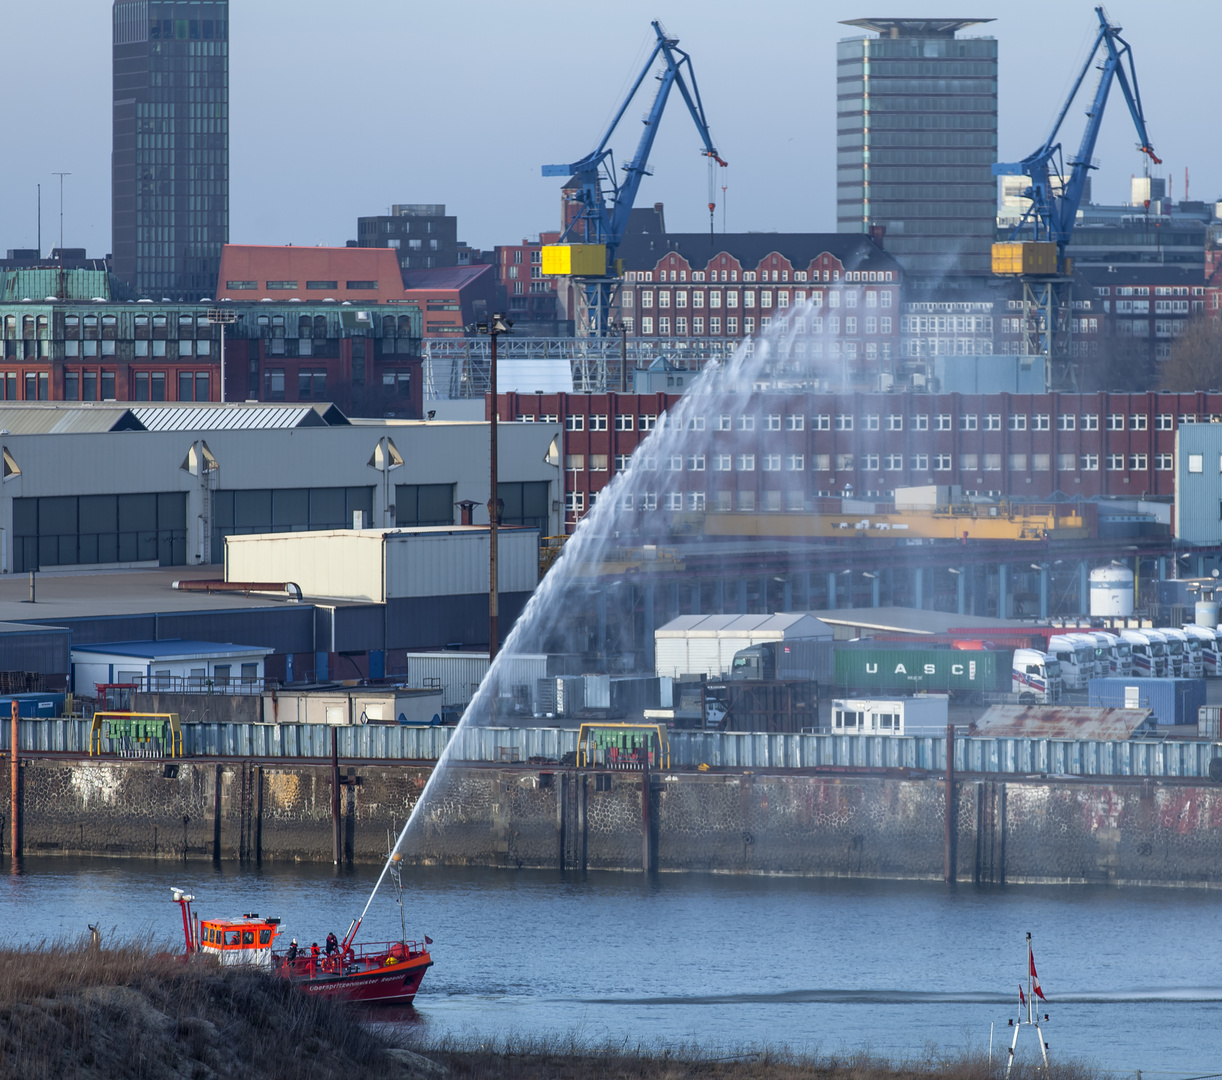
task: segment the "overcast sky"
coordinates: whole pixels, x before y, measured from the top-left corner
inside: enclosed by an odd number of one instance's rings
[[[808,0],[631,0],[591,6],[550,0],[448,0],[439,4],[384,0],[232,0],[230,80],[230,239],[237,243],[341,244],[355,236],[357,216],[382,213],[394,202],[441,202],[458,215],[460,239],[485,248],[557,227],[558,182],[540,178],[541,164],[575,160],[592,148],[651,44],[650,18],[658,17],[691,55],[716,144],[731,167],[721,171],[729,230],[834,231],[835,42],[856,32],[836,20],[864,16],[992,16],[998,21],[963,33],[992,34],[1000,41],[1000,158],[1014,161],[1040,144],[1098,26],[1091,3],[1077,0],[848,4]],[[36,245],[36,184],[43,189],[43,250],[58,243],[58,170],[66,171],[64,242],[98,256],[110,250],[110,0],[58,0],[53,4],[5,4],[4,147],[0,172],[0,249]],[[1200,0],[1155,4],[1125,0],[1108,8],[1134,49],[1150,134],[1180,199],[1187,166],[1193,199],[1222,196],[1222,142],[1216,136],[1216,8]],[[637,203],[663,202],[671,230],[707,229],[707,173],[698,138],[680,98],[672,95]],[[1114,92],[1097,151],[1095,201],[1127,201],[1130,174],[1142,168],[1123,98]],[[626,114],[616,160],[635,145],[649,100],[641,96]],[[1065,132],[1075,147],[1083,126],[1082,108],[1074,107]]]

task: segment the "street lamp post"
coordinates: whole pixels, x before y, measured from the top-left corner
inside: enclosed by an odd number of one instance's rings
[[[236,322],[239,316],[236,312],[230,309],[208,309],[207,316],[209,322],[220,324],[220,402],[224,403],[226,399],[225,392],[225,327]]]
[[[620,393],[626,393],[628,389],[627,382],[627,340],[628,324],[621,318],[619,321],[614,321],[608,324],[608,331],[615,333],[619,333],[621,337],[621,361],[619,387]]]
[[[490,550],[489,575],[489,661],[494,660],[499,649],[498,572],[498,529],[501,504],[499,497],[498,468],[498,408],[497,385],[497,352],[499,336],[509,331],[514,323],[496,312],[489,320],[478,323],[476,328],[478,333],[487,333],[490,338],[490,370],[489,374],[491,403],[490,418],[490,496],[488,504]]]

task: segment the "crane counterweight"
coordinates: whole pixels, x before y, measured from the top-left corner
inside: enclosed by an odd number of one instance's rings
[[[616,252],[624,236],[641,180],[650,173],[648,160],[671,89],[677,87],[704,143],[701,153],[721,167],[727,166],[712,141],[689,54],[678,48],[678,38],[668,35],[656,19],[652,24],[656,37],[654,47],[594,151],[570,164],[543,165],[543,177],[573,176],[578,193],[576,200],[582,207],[555,245],[543,246],[541,272],[574,277],[580,305],[576,328],[579,336],[606,336],[610,330],[610,313],[620,274]],[[643,130],[634,155],[621,166],[623,180],[617,178],[608,143],[652,67],[659,58],[665,65],[655,77],[658,84],[650,110],[643,119]],[[714,207],[710,194],[710,216]]]

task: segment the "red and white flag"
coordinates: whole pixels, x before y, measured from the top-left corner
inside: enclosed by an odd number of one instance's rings
[[[1020,982],[1019,987],[1020,1005],[1025,1006],[1026,1004],[1026,997]]]
[[[1042,1000],[1047,1000],[1041,988],[1034,961],[1032,948],[1029,943],[1029,968],[1031,979],[1032,990],[1035,995]]]

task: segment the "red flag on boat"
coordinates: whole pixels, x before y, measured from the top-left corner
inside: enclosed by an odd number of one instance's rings
[[[1024,1006],[1026,1005],[1026,999],[1025,994],[1021,985],[1019,983],[1020,1004]]]
[[[1032,948],[1029,943],[1029,967],[1032,984],[1033,993],[1042,1000],[1047,1000],[1042,991],[1035,967]]]
[[[429,937],[426,935],[424,939],[426,944],[433,944],[433,940]]]

